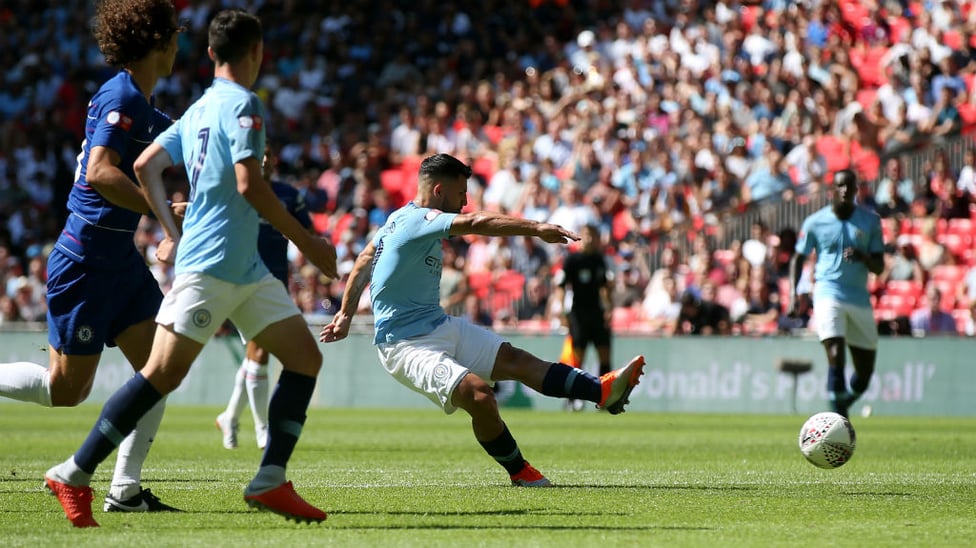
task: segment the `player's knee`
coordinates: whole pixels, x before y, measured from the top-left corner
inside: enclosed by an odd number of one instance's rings
[[[76,387],[63,382],[58,382],[53,378],[50,389],[52,407],[74,407],[85,401],[90,394],[92,388],[91,385],[79,387]]]
[[[530,353],[506,342],[500,346],[496,359],[496,367],[503,367],[501,368],[514,367],[534,358]]]
[[[455,392],[455,405],[463,409],[473,416],[482,415],[486,413],[497,413],[497,403],[492,387],[480,379],[476,380],[464,379]]]

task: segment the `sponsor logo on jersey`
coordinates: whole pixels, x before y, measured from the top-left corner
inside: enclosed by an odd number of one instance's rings
[[[425,220],[429,222],[432,221],[438,216],[442,213],[442,211],[435,209],[430,209],[425,215]]]
[[[119,127],[125,131],[129,131],[133,124],[133,119],[130,117],[117,111],[110,111],[106,117],[106,122],[111,125]]]
[[[263,125],[263,120],[261,116],[253,115],[245,115],[238,118],[239,126],[245,129],[251,129],[260,130]]]

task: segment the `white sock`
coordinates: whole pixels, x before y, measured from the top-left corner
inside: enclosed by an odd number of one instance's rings
[[[15,363],[0,364],[0,395],[20,401],[36,403],[46,407],[52,407],[50,384],[50,374],[46,367],[30,362],[13,362]]]
[[[50,478],[59,482],[78,487],[90,485],[92,475],[85,472],[79,467],[72,456],[67,460],[51,468],[45,473],[45,477]]]
[[[119,500],[125,500],[139,493],[141,488],[141,474],[143,465],[148,455],[150,447],[159,428],[164,411],[166,398],[164,397],[141,418],[132,432],[124,439],[118,450],[115,470],[110,491],[111,495]]]
[[[246,367],[250,360],[245,358],[235,375],[233,389],[224,415],[229,415],[231,422],[236,423],[238,420],[244,408],[247,403],[245,399],[245,389]]]
[[[268,366],[260,364],[252,360],[245,360],[242,369],[246,369],[245,381],[256,432],[266,431],[268,422],[269,389],[268,372]]]

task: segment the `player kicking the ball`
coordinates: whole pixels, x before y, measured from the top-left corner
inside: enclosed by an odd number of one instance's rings
[[[548,487],[551,482],[524,459],[516,442],[500,416],[491,383],[502,380],[516,380],[547,396],[591,401],[612,414],[620,414],[643,372],[644,356],[634,357],[628,365],[599,377],[561,363],[547,362],[506,342],[494,332],[445,313],[438,302],[441,271],[441,239],[470,233],[491,236],[536,236],[550,243],[568,243],[581,237],[559,226],[488,212],[460,213],[467,202],[466,191],[472,169],[448,154],[439,154],[426,158],[420,166],[417,198],[392,214],[357,259],[348,280],[339,313],[321,331],[320,340],[328,343],[345,338],[363,290],[369,284],[375,324],[375,342],[381,363],[396,380],[431,399],[449,415],[460,407],[471,416],[474,435],[486,452],[508,471],[513,486]]]

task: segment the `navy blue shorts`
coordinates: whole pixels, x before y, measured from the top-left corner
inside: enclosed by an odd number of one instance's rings
[[[131,267],[116,269],[96,269],[71,260],[55,248],[49,256],[47,289],[49,342],[52,347],[68,355],[90,355],[102,353],[105,345],[115,346],[114,338],[130,326],[155,317],[163,297],[156,280],[144,264],[134,261]]]

